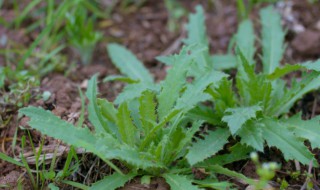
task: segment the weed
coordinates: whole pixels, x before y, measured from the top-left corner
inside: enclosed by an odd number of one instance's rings
[[[300,64],[280,66],[280,62],[284,51],[284,33],[282,29],[280,16],[272,7],[268,7],[261,10],[260,13],[262,28],[261,33],[261,40],[262,52],[261,59],[263,67],[262,72],[256,74],[255,69],[256,63],[254,59],[255,49],[255,39],[253,27],[250,20],[245,20],[240,23],[238,31],[235,37],[237,47],[235,61],[233,65],[239,70],[235,80],[235,89],[232,80],[223,79],[219,85],[212,86],[206,91],[211,95],[214,106],[211,116],[216,119],[206,120],[214,125],[227,126],[234,137],[238,136],[241,137],[241,143],[248,145],[259,151],[263,151],[265,143],[270,146],[274,146],[281,150],[286,160],[295,159],[304,164],[309,164],[310,161],[314,159],[312,154],[300,139],[309,140],[313,148],[320,147],[316,140],[319,135],[319,117],[306,121],[302,121],[301,113],[289,118],[287,114],[295,102],[301,98],[305,94],[320,87],[319,68],[319,61]],[[198,43],[207,46],[208,42],[205,35],[205,30],[202,9],[198,7],[196,14],[190,17],[188,40],[184,41],[188,44],[193,43]],[[199,59],[198,64],[194,71],[196,71],[195,76],[201,75],[201,68],[215,68],[214,64],[224,64],[220,63],[211,62],[209,53],[206,50]],[[298,83],[293,79],[289,89],[286,85],[286,81],[280,78],[293,71],[299,70],[309,73],[304,75]],[[198,23],[203,23],[197,27],[190,27]]]

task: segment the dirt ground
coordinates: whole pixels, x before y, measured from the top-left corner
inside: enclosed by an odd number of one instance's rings
[[[79,119],[81,103],[78,91],[78,85],[84,90],[88,79],[97,72],[101,80],[106,76],[118,73],[117,69],[112,65],[106,51],[105,45],[109,42],[118,42],[129,48],[150,70],[156,79],[163,79],[167,73],[164,65],[155,60],[155,56],[170,54],[178,51],[181,46],[180,40],[184,38],[186,34],[183,27],[188,18],[181,19],[180,28],[177,32],[168,32],[167,23],[168,14],[162,1],[148,1],[143,7],[129,13],[115,9],[110,20],[101,20],[100,23],[109,23],[106,25],[100,24],[99,28],[107,38],[106,42],[99,44],[94,54],[92,63],[88,66],[78,65],[66,76],[62,73],[53,73],[41,79],[41,91],[50,91],[52,95],[48,101],[38,100],[32,100],[29,105],[36,105],[52,111],[57,116],[74,123]],[[286,41],[287,45],[283,63],[296,63],[320,58],[320,4],[310,4],[305,0],[289,0],[284,3],[277,3],[277,9],[281,12],[283,19],[283,24],[287,29]],[[183,0],[182,3],[187,10],[192,11],[196,4],[201,3],[205,8],[207,29],[210,42],[210,52],[217,54],[226,53],[230,39],[236,31],[238,22],[235,3],[231,0],[221,1],[211,8],[206,1],[202,0],[194,1]],[[79,171],[72,178],[78,182],[90,184],[106,175],[110,174],[110,170],[103,162],[92,155],[80,155],[83,161]],[[18,142],[13,152],[11,143],[18,126],[27,127],[25,118],[18,121],[17,110],[8,112],[13,118],[7,126],[0,129],[0,151],[11,156],[18,155],[20,148],[20,139],[22,135],[26,134],[26,130],[18,130]],[[276,178],[285,178],[294,190],[305,182],[303,178],[293,178],[288,171],[295,171],[295,166],[293,162],[285,162],[279,158],[280,153],[276,150],[270,149],[261,157],[266,161],[276,161],[283,164]],[[0,160],[0,184],[10,183],[14,186],[19,178],[23,179],[26,189],[31,189],[30,183],[25,170]],[[302,110],[306,119],[320,114],[320,95],[319,91],[307,95],[297,103],[291,112],[295,113]],[[123,87],[122,83],[117,82],[99,83],[100,96],[112,101]],[[166,190],[170,187],[161,179],[156,179],[149,185],[139,185],[140,181],[136,179],[122,189],[127,190],[147,189]],[[6,34],[11,40],[27,44],[33,40],[35,36],[25,36],[23,31],[11,31],[0,25],[0,36]],[[228,166],[250,177],[256,177],[254,164],[249,161],[241,161]],[[49,149],[59,144],[64,145],[56,140],[49,138],[45,138],[45,147]],[[37,147],[41,140],[41,135],[35,131],[31,131],[33,142]],[[251,16],[257,23],[258,11],[263,4],[255,8]],[[63,167],[64,156],[63,149],[57,167]],[[11,10],[4,10],[4,14],[10,19]],[[0,55],[0,65],[3,65],[3,59]],[[315,150],[315,154],[319,159],[319,151]],[[315,169],[314,176],[318,175],[319,171]],[[26,150],[26,154],[31,151],[29,146]],[[239,183],[239,189],[246,188]],[[67,186],[61,189],[68,189]],[[320,185],[320,180],[316,184]]]

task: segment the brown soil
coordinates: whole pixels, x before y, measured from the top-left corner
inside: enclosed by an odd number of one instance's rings
[[[155,60],[156,56],[177,52],[180,46],[177,41],[185,37],[185,32],[172,33],[167,30],[167,19],[168,15],[162,1],[150,1],[141,8],[130,13],[117,10],[113,13],[111,19],[101,20],[99,25],[106,37],[107,42],[118,42],[128,47],[139,59],[143,61],[157,79],[163,79],[166,73],[163,65]],[[50,110],[56,115],[73,123],[77,122],[81,106],[78,87],[85,91],[87,85],[87,81],[94,73],[99,73],[99,80],[109,75],[118,73],[117,69],[111,64],[106,52],[105,43],[100,43],[95,52],[91,66],[83,66],[79,65],[67,76],[61,73],[50,74],[42,79],[40,88],[42,92],[49,91],[52,95],[48,101],[39,100],[30,102],[30,105],[41,106],[45,109]],[[279,8],[284,18],[283,23],[288,29],[287,40],[288,48],[285,55],[285,61],[291,63],[320,58],[320,4],[309,4],[305,1],[295,0],[286,2],[293,3],[283,8]],[[211,53],[226,53],[229,42],[237,27],[237,15],[234,1],[217,1],[216,7],[210,7],[207,1],[194,1],[182,0],[183,4],[190,12],[196,3],[201,3],[206,9],[207,24]],[[9,184],[15,188],[19,178],[27,189],[32,189],[24,170],[0,160],[0,184]],[[25,119],[18,120],[16,111],[11,122],[7,127],[0,130],[0,151],[12,156],[16,155],[21,143],[17,143],[16,153],[12,151],[10,140],[14,135],[18,125],[27,127]],[[303,109],[307,118],[320,114],[320,93],[311,93],[297,104],[297,109]],[[162,179],[154,179],[150,185],[141,185],[139,179],[134,179],[121,190],[147,189],[162,190],[170,189]],[[100,96],[112,101],[124,85],[116,82],[99,83]],[[0,38],[5,35],[9,39],[15,42],[28,44],[35,36],[25,36],[24,31],[17,31],[9,30],[0,25]],[[282,160],[276,160],[284,164],[282,169],[279,173],[279,177],[285,178],[293,185],[302,185],[304,179],[292,179],[284,169],[295,171],[293,162],[286,163]],[[256,177],[254,165],[250,162],[239,162],[232,165],[247,176]],[[42,136],[36,131],[31,131],[34,145],[38,145]],[[99,158],[96,162],[96,157],[91,155],[84,155],[83,159],[88,159],[96,163],[100,163]],[[8,20],[12,19],[10,9],[2,11],[0,16],[6,15]],[[45,146],[56,144],[56,140],[46,138]],[[81,172],[87,173],[90,166],[83,164]],[[104,166],[103,174],[109,173],[110,168]],[[80,183],[84,180],[79,173],[77,177]],[[19,130],[18,139],[26,132]],[[281,155],[275,150],[270,150],[273,155]],[[0,55],[0,66],[4,64],[4,59]],[[93,179],[97,180],[103,177],[95,175]],[[251,17],[257,17],[256,9]],[[182,19],[180,25],[182,26],[186,19]],[[267,155],[263,159],[270,162]],[[88,180],[87,183],[91,183],[95,180]],[[104,164],[96,164],[96,167],[100,166]]]

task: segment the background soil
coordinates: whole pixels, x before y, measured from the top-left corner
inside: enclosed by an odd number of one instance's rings
[[[167,26],[168,14],[162,1],[148,1],[143,7],[129,13],[116,9],[109,20],[100,20],[99,28],[106,37],[106,41],[99,44],[94,54],[94,58],[91,65],[87,66],[77,65],[67,77],[62,73],[53,73],[43,78],[41,82],[41,91],[49,91],[53,94],[48,101],[39,100],[30,102],[30,105],[42,106],[64,119],[76,123],[79,116],[81,105],[78,93],[78,85],[84,90],[88,80],[94,73],[99,73],[99,78],[118,73],[117,69],[112,65],[107,55],[105,45],[109,42],[118,42],[129,48],[150,70],[157,80],[165,78],[166,72],[165,66],[155,60],[156,56],[169,54],[177,52],[181,45],[180,41],[186,36],[183,26],[188,18],[183,18],[179,24],[181,29],[175,33],[168,31]],[[286,41],[288,47],[283,62],[292,64],[309,60],[314,60],[320,58],[320,4],[310,4],[305,0],[289,0],[284,3],[278,3],[277,7],[283,17],[283,24],[287,29]],[[211,52],[217,54],[226,53],[229,42],[236,30],[238,21],[235,2],[231,0],[219,1],[212,7],[205,0],[192,1],[184,0],[180,2],[192,13],[196,4],[202,4],[206,10],[206,20]],[[106,167],[103,162],[92,155],[83,155],[83,160],[81,168],[73,177],[76,181],[89,184],[110,173],[110,168]],[[11,146],[11,140],[18,126],[26,126],[26,119],[18,120],[16,111],[9,113],[15,118],[4,128],[0,129],[0,151],[12,156],[18,155],[20,144],[16,145],[14,153]],[[14,185],[19,177],[23,178],[27,189],[31,189],[29,180],[24,169],[15,166],[0,160],[0,184],[10,183]],[[317,92],[309,94],[296,104],[294,112],[302,110],[306,119],[320,114],[320,96]],[[284,164],[277,176],[284,178],[292,185],[301,186],[305,179],[291,179],[286,170],[295,171],[294,163],[286,163],[278,158],[280,154],[275,150],[269,150],[269,155],[264,155],[263,159],[277,161]],[[113,82],[100,83],[100,96],[112,100],[123,87],[123,83]],[[13,41],[27,44],[33,41],[34,36],[25,36],[23,31],[11,31],[0,25],[0,35],[6,35]],[[134,180],[123,189],[155,189],[160,190],[169,189],[167,184],[160,179],[156,179],[150,186],[139,185],[139,180]],[[256,177],[254,173],[255,169],[251,162],[242,161],[229,166],[242,172],[247,176]],[[33,142],[37,146],[41,139],[41,135],[35,131],[31,131]],[[51,147],[60,143],[56,140],[46,137],[45,147]],[[257,23],[258,11],[263,5],[256,6],[251,16],[259,28],[259,23]],[[2,16],[6,15],[6,19],[10,20],[10,9],[2,11]],[[26,130],[19,130],[18,139],[25,134]],[[64,157],[58,162],[57,169],[62,166]],[[0,66],[4,61],[0,56]],[[239,189],[245,188],[240,183]],[[317,175],[318,171],[313,174]]]

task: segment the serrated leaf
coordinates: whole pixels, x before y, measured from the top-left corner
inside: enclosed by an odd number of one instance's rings
[[[186,76],[188,69],[188,65],[189,67],[191,63],[191,59],[187,62],[176,62],[173,66],[168,72],[166,78],[162,84],[160,93],[157,98],[158,100],[158,113],[159,121],[161,121],[168,113],[173,107],[176,101],[180,95],[180,92],[186,83]]]
[[[320,116],[318,116],[309,120],[302,120],[301,117],[301,113],[294,116],[293,116],[288,119],[281,120],[281,123],[293,130],[294,133],[296,137],[302,138],[309,141],[310,142],[313,149],[315,148],[319,148],[320,146]]]
[[[120,146],[119,142],[115,139],[108,133],[103,133],[103,136],[100,137],[101,133],[97,136],[92,134],[88,128],[83,128],[75,127],[71,124],[57,117],[50,112],[42,109],[30,106],[25,108],[20,109],[19,112],[27,116],[31,119],[28,123],[32,128],[36,129],[42,133],[49,136],[54,138],[59,139],[68,144],[77,147],[81,147],[95,154],[101,158],[105,160],[108,165],[117,171],[122,172],[110,162],[106,159],[109,159],[107,155],[113,155],[111,150]],[[107,151],[102,152],[98,149],[102,146]]]
[[[262,127],[259,123],[259,121],[255,122],[251,121],[249,121],[244,124],[244,125],[237,133],[241,138],[241,143],[252,147],[259,151],[263,152],[264,148],[264,141],[261,128]]]
[[[144,134],[149,134],[153,127],[153,123],[156,123],[157,121],[156,108],[156,104],[154,100],[155,96],[154,93],[153,93],[149,91],[145,91],[142,95],[139,100],[140,101],[140,105],[139,109],[140,113],[140,119],[142,123],[142,127],[144,132]]]
[[[237,64],[236,58],[235,56],[230,54],[225,54],[227,55],[215,55],[211,56],[211,61],[215,70],[225,70],[229,69],[236,68]]]
[[[309,164],[311,160],[315,159],[314,158],[312,154],[304,144],[302,141],[301,141],[296,137],[295,136],[292,131],[285,127],[285,125],[280,122],[270,119],[265,119],[261,121],[261,122],[266,126],[262,127],[263,133],[263,137],[266,141],[269,146],[273,146],[278,148],[283,154],[285,159],[288,160],[297,160],[303,164]]]
[[[136,167],[134,168],[148,169],[153,168],[166,169],[166,166],[160,161],[156,160],[156,158],[152,155],[148,153],[141,153],[134,149],[126,149],[122,150],[119,150],[117,153],[117,157],[118,159],[126,162],[134,166]]]
[[[202,7],[198,5],[195,9],[196,9],[196,13],[194,14],[190,14],[189,19],[189,23],[188,23],[186,28],[188,32],[188,38],[184,40],[184,43],[188,45],[195,44],[199,44],[207,48],[208,49],[204,51],[196,58],[198,65],[199,63],[199,67],[203,67],[201,68],[207,67],[211,68],[212,66],[210,58],[209,49],[209,43],[206,32],[205,19],[204,11]]]
[[[125,102],[119,106],[117,116],[117,124],[120,136],[121,136],[121,140],[132,147],[134,147],[136,142],[137,129],[136,126],[134,126],[127,103]]]
[[[209,157],[213,155],[223,148],[224,145],[228,142],[228,138],[230,134],[228,130],[223,128],[220,128],[214,131],[210,131],[208,135],[206,135],[204,140],[198,139],[198,141],[192,145],[192,146],[189,150],[188,155],[187,153],[186,158],[190,164],[191,165],[193,165],[204,160]]]
[[[244,107],[233,108],[229,108],[225,111],[228,113],[229,111],[230,115],[225,115],[222,119],[222,121],[226,122],[228,125],[232,135],[233,135],[249,120],[256,117],[256,112],[260,111],[263,109],[259,106],[255,105],[256,106]]]
[[[101,114],[101,112],[97,104],[97,75],[95,75],[89,80],[86,94],[86,95],[89,100],[88,108],[88,112],[89,116],[88,115],[89,120],[93,125],[94,126],[97,133],[111,132],[111,130],[107,125],[107,123],[103,118]]]
[[[186,129],[185,136],[181,141],[175,150],[178,152],[182,151],[184,147],[185,148],[189,143],[191,143],[193,138],[197,131],[199,131],[199,130],[203,123],[203,121],[199,120],[195,120],[197,121],[193,122],[191,127],[187,130]]]
[[[281,23],[281,17],[279,13],[271,6],[265,8],[260,11],[261,22],[262,28],[261,34],[262,38],[262,53],[263,71],[265,74],[269,74],[273,73],[276,68],[280,66],[280,61],[282,58],[284,50],[284,38],[285,34],[282,28]]]
[[[229,149],[230,153],[219,155],[214,156],[203,161],[196,165],[195,167],[204,168],[205,168],[211,165],[224,165],[237,161],[241,160],[246,159],[249,157],[249,153],[253,151],[253,148],[238,143],[236,144]]]
[[[302,68],[304,68],[300,65],[298,64],[292,65],[288,65],[288,64],[280,68],[278,66],[271,74],[267,75],[267,78],[271,80],[277,79],[285,75],[294,71],[297,71],[301,69]]]
[[[187,117],[194,120],[203,120],[213,125],[216,125],[221,123],[221,118],[218,117],[217,114],[214,113],[213,109],[202,105],[197,105],[196,107],[192,109],[187,113]]]
[[[76,147],[81,147],[86,149],[94,153],[98,153],[96,147],[98,139],[104,141],[104,146],[109,146],[113,147],[118,142],[110,136],[106,134],[103,138],[103,140],[99,137],[92,134],[88,128],[79,128],[75,127],[71,124],[53,115],[50,111],[46,111],[40,108],[30,106],[30,107],[23,108],[19,110],[20,113],[25,115],[31,119],[28,123],[32,128],[36,129],[42,133],[49,136],[54,138],[59,139],[68,144],[72,145]]]
[[[285,75],[294,71],[296,71],[304,69],[320,72],[320,60],[314,62],[310,61],[306,62],[302,64],[298,64],[290,65],[288,64],[280,68],[276,68],[274,72],[268,75],[267,74],[267,78],[273,80],[281,77]]]
[[[176,109],[181,109],[185,111],[186,112],[193,108],[198,103],[206,100],[209,99],[209,95],[203,92],[208,88],[208,86],[214,83],[219,83],[223,78],[227,77],[227,75],[221,72],[212,70],[214,71],[205,73],[200,77],[196,79],[193,83],[189,84],[186,89],[182,95],[177,101],[175,108]]]
[[[320,72],[320,59],[318,60],[313,62],[311,61],[306,62],[302,64],[302,66],[309,70],[311,70],[315,71]]]
[[[243,54],[248,61],[250,65],[253,65],[255,63],[253,59],[254,58],[255,50],[255,44],[254,46],[255,40],[255,36],[252,22],[248,19],[241,22],[238,28],[237,34],[236,34],[235,38],[237,46],[241,49]]]
[[[301,81],[293,83],[292,88],[286,91],[282,98],[278,100],[276,104],[272,106],[271,113],[276,116],[278,116],[289,111],[289,110],[297,100],[301,99],[303,96],[305,94],[320,87],[320,76],[318,72],[311,72],[304,76]]]
[[[40,108],[29,106],[19,110],[20,113],[25,115],[31,119],[28,123],[32,128],[36,129],[42,133],[50,136],[54,138],[60,139],[65,142],[74,146],[92,149],[92,146],[95,144],[96,140],[95,136],[91,132],[88,128],[76,128],[71,124],[61,119],[54,115],[49,111],[44,110]]]
[[[111,122],[116,123],[117,119],[117,116],[116,116],[118,112],[115,108],[113,104],[105,99],[97,99],[97,103],[101,112],[101,114]]]
[[[242,105],[245,106],[260,105],[263,110],[267,110],[270,106],[270,102],[272,98],[271,93],[272,95],[272,85],[271,81],[267,80],[266,79],[265,75],[259,75],[255,74],[254,68],[253,65],[250,65],[247,60],[244,56],[239,48],[237,50],[239,63],[238,72],[236,79],[236,84],[241,100],[240,100]]]
[[[125,183],[134,178],[137,175],[134,173],[129,173],[125,175],[122,175],[118,173],[114,173],[114,174],[104,177],[103,179],[93,184],[89,189],[90,190],[100,190],[108,188],[106,189],[110,190],[114,190],[125,185]]]
[[[207,91],[208,94],[210,94],[213,100],[214,104],[214,108],[216,117],[221,118],[224,114],[226,109],[229,108],[235,107],[236,103],[236,96],[232,89],[233,87],[232,81],[227,79],[228,78],[225,78],[221,80],[221,82],[217,85],[212,85]]]
[[[134,80],[138,80],[142,82],[146,82],[151,83],[153,82],[153,78],[146,68],[145,69],[144,65],[136,58],[137,57],[124,47],[118,44],[112,43],[107,45],[107,50],[110,57],[113,63],[121,72],[121,73],[126,75]]]
[[[155,91],[159,91],[159,86],[158,84],[141,82],[138,83],[130,84],[126,86],[123,90],[116,98],[114,102],[116,104],[120,104],[126,101],[130,101],[136,98],[140,97],[141,93],[147,90]]]
[[[168,184],[170,185],[171,189],[172,190],[201,190],[196,186],[192,185],[192,181],[187,178],[184,176],[182,176],[174,174],[167,173],[163,175],[162,175],[165,179]]]

